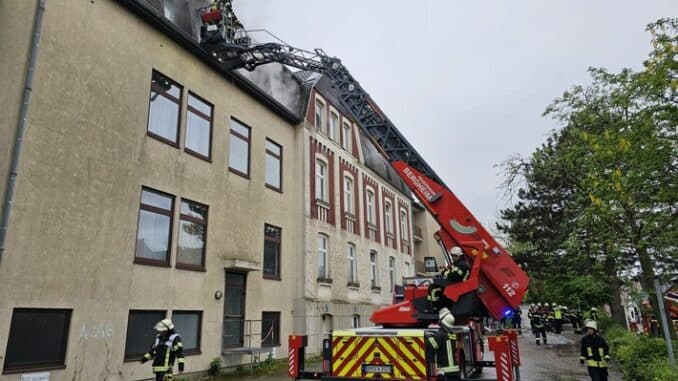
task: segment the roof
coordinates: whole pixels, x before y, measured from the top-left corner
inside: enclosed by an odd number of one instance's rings
[[[192,33],[192,25],[189,18],[178,19],[176,24],[169,20],[162,14],[160,14],[161,9],[157,6],[158,1],[146,0],[116,0],[150,25],[169,37],[175,42],[198,58],[208,66],[220,74],[248,94],[290,123],[297,124],[303,120],[302,114],[297,110],[292,110],[267,92],[250,78],[240,73],[225,69],[205,50],[201,47]],[[178,14],[182,11],[190,12],[189,5],[185,3],[186,9],[177,9]]]

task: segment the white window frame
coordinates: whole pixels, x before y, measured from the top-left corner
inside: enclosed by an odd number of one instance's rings
[[[411,276],[410,273],[410,263],[408,262],[404,262],[404,270],[403,275],[404,277],[408,277]]]
[[[329,237],[322,233],[317,234],[317,261],[318,259],[317,268],[317,272],[318,278],[329,279],[330,275],[328,248],[329,244]],[[321,264],[324,265],[321,268]],[[321,270],[324,268],[324,271]]]
[[[326,104],[321,98],[316,96],[315,101],[316,102],[315,107],[315,114],[314,119],[315,117],[314,123],[317,130],[323,132],[321,133],[327,134],[327,113]]]
[[[389,256],[389,274],[390,284],[390,288],[392,291],[396,280],[395,257],[391,256]]]
[[[376,251],[372,250],[370,252],[370,275],[371,287],[377,287],[379,286],[379,282],[378,259],[378,254]]]
[[[351,124],[348,122],[344,121],[342,124],[342,140],[341,144],[344,149],[348,151],[352,150],[351,149]]]
[[[408,223],[407,218],[408,215],[405,209],[400,208],[400,221],[401,235],[401,239],[404,241],[409,241]]]
[[[376,194],[373,188],[368,187],[366,193],[366,199],[367,217],[367,221],[369,224],[376,225],[376,210],[375,206],[376,198]]]
[[[344,177],[344,211],[350,214],[354,214],[354,201],[353,197],[354,183],[353,177],[346,175]]]
[[[392,203],[389,199],[385,199],[384,205],[385,221],[385,232],[388,234],[393,234],[394,232],[393,219],[393,208]]]
[[[328,189],[328,163],[324,160],[320,158],[316,157],[315,180],[315,195],[316,199],[327,203],[329,199],[328,194],[329,194]]]
[[[339,114],[332,109],[331,111],[330,109],[330,116],[328,122],[328,136],[331,140],[336,141],[337,141],[338,126],[340,119]]]
[[[347,277],[349,283],[357,283],[357,271],[356,252],[356,248],[354,244],[348,242],[347,248],[347,252],[348,272]]]

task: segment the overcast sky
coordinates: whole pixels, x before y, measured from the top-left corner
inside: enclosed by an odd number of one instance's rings
[[[587,67],[595,66],[617,71],[623,67],[640,68],[650,49],[649,34],[643,30],[647,24],[661,17],[678,17],[678,0],[609,0],[451,1],[349,0],[335,1],[301,0],[234,0],[234,9],[247,29],[266,29],[295,47],[306,49],[321,48],[329,55],[339,57],[351,72],[398,128],[446,183],[486,227],[493,230],[501,209],[510,205],[499,188],[502,178],[497,165],[514,153],[528,156],[557,124],[541,115],[548,104],[571,85],[588,83]]]

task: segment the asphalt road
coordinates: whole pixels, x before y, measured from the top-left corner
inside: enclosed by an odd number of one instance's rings
[[[562,335],[548,334],[548,344],[537,346],[534,337],[529,329],[523,330],[523,334],[519,337],[521,361],[522,365],[519,370],[521,381],[590,381],[586,367],[579,364],[579,348],[581,336],[573,333],[570,327],[566,326],[566,330]],[[257,375],[250,377],[236,377],[231,380],[272,381],[279,381],[288,380],[285,368],[279,372],[267,375]],[[621,381],[622,377],[614,363],[610,367],[609,381]],[[478,381],[485,379],[492,379],[496,377],[493,369],[486,368]],[[493,360],[493,353],[486,350],[486,360]],[[320,368],[320,363],[307,364],[307,368]],[[524,326],[529,328],[529,322],[524,321]]]

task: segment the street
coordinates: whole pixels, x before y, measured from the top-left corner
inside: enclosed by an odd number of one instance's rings
[[[539,346],[535,345],[535,336],[527,329],[523,330],[523,335],[519,337],[521,362],[520,373],[520,380],[527,381],[589,381],[586,366],[579,364],[579,341],[582,336],[573,334],[570,326],[566,324],[566,330],[562,335],[548,334],[548,344]],[[236,380],[278,381],[287,379],[286,369],[284,368],[278,373],[267,375],[257,375],[250,377],[235,376],[227,379]],[[622,377],[616,364],[612,364],[609,370],[609,381],[621,381]],[[478,379],[494,379],[495,375],[494,369],[486,368]],[[320,363],[307,364],[307,368],[320,369]],[[485,355],[487,360],[493,360],[492,353],[486,349]],[[530,327],[524,313],[523,320],[523,327]]]

